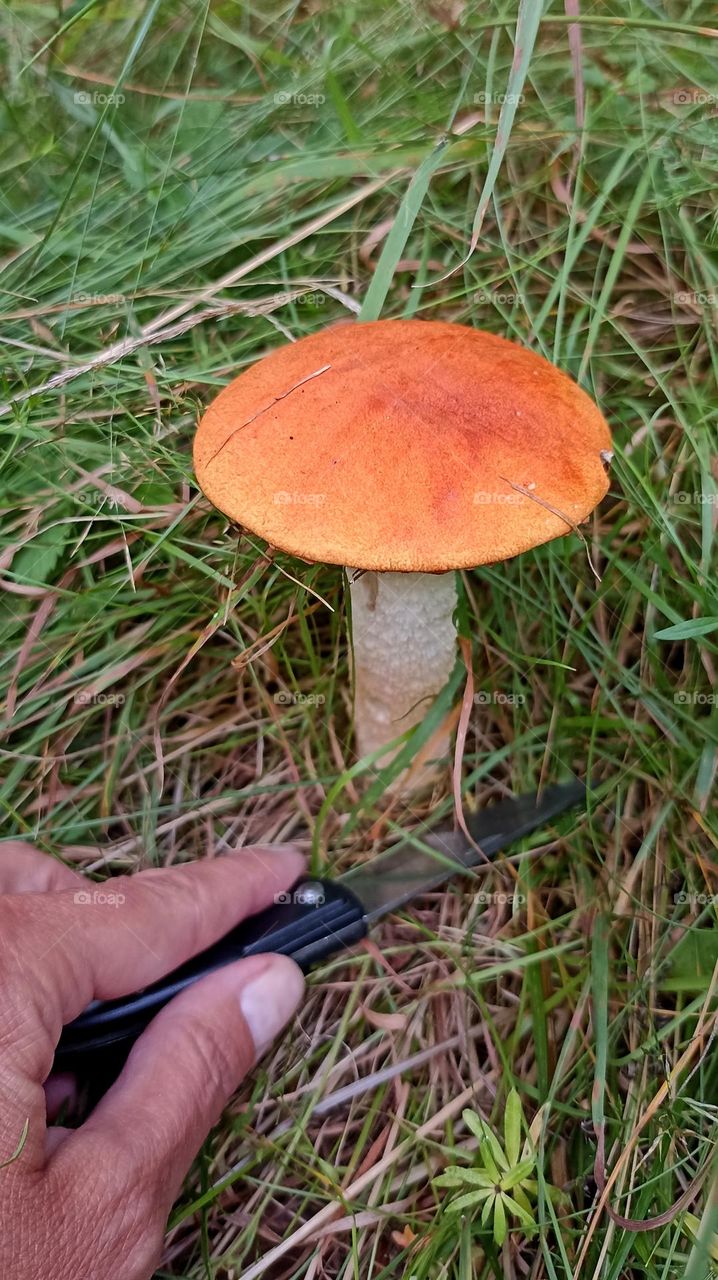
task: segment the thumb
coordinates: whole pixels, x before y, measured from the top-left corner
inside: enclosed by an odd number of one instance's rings
[[[305,988],[301,969],[287,957],[268,953],[240,961],[207,976],[175,997],[154,1019],[136,1043],[121,1074],[81,1128],[68,1136],[52,1158],[56,1164],[106,1161],[115,1164],[121,1153],[126,1171],[146,1186],[151,1181],[168,1207],[180,1189],[188,1167],[226,1103],[256,1060],[262,1055],[297,1008]]]

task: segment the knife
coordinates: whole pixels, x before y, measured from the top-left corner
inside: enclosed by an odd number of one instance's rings
[[[278,895],[273,905],[241,922],[220,940],[144,990],[112,1001],[96,1001],[64,1029],[55,1055],[55,1069],[87,1071],[95,1055],[108,1062],[108,1053],[120,1063],[153,1016],[175,995],[214,970],[248,956],[274,951],[292,957],[305,972],[318,962],[365,937],[374,922],[458,874],[470,871],[509,845],[586,800],[585,784],[575,780],[546,788],[539,797],[534,793],[498,802],[466,820],[471,841],[460,831],[447,830],[406,837],[381,855],[336,879],[302,879],[290,892]]]

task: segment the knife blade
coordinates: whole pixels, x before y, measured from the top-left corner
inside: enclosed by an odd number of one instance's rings
[[[518,839],[585,800],[587,792],[584,784],[578,780],[546,788],[539,799],[534,793],[502,801],[468,818],[466,825],[472,839],[479,847],[478,852],[460,831],[430,832],[420,843],[415,833],[372,861],[348,872],[341,879],[341,883],[350,888],[363,903],[368,924],[397,909],[456,875],[472,870]]]
[[[64,1028],[55,1056],[55,1069],[86,1070],[92,1055],[114,1053],[121,1063],[132,1044],[155,1015],[174,995],[218,968],[250,955],[275,952],[291,956],[305,971],[320,960],[360,941],[379,918],[404,906],[423,893],[435,889],[457,874],[468,874],[515,841],[546,824],[561,813],[584,802],[587,793],[584,784],[576,780],[546,788],[539,798],[534,793],[498,802],[466,820],[471,843],[461,831],[428,829],[423,837],[414,832],[371,861],[334,880],[323,879],[301,880],[290,892],[279,895],[272,906],[236,926],[226,936],[148,988],[116,1000],[93,1002],[77,1019]]]

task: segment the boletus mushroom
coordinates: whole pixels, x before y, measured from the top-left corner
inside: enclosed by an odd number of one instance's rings
[[[346,566],[351,596],[356,745],[361,755],[380,749],[421,720],[448,679],[456,659],[456,570],[501,561],[569,532],[590,513],[607,491],[611,438],[602,413],[582,389],[544,358],[500,336],[451,323],[410,320],[385,320],[361,324],[340,324],[274,350],[231,381],[205,411],[195,438],[194,463],[200,487],[221,511],[274,546],[304,559]],[[448,748],[449,732],[427,744],[439,759]]]

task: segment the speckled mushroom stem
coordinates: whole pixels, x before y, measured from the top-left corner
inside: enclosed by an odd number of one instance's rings
[[[361,756],[379,749],[424,719],[435,698],[450,677],[456,658],[457,635],[453,617],[457,600],[455,572],[435,574],[424,573],[364,572],[347,569],[351,593],[356,746]],[[445,758],[450,748],[450,730],[432,738],[426,758]],[[412,771],[412,777],[401,786],[419,787],[427,783],[431,771],[424,767]],[[383,766],[390,758],[389,753],[379,761]]]

